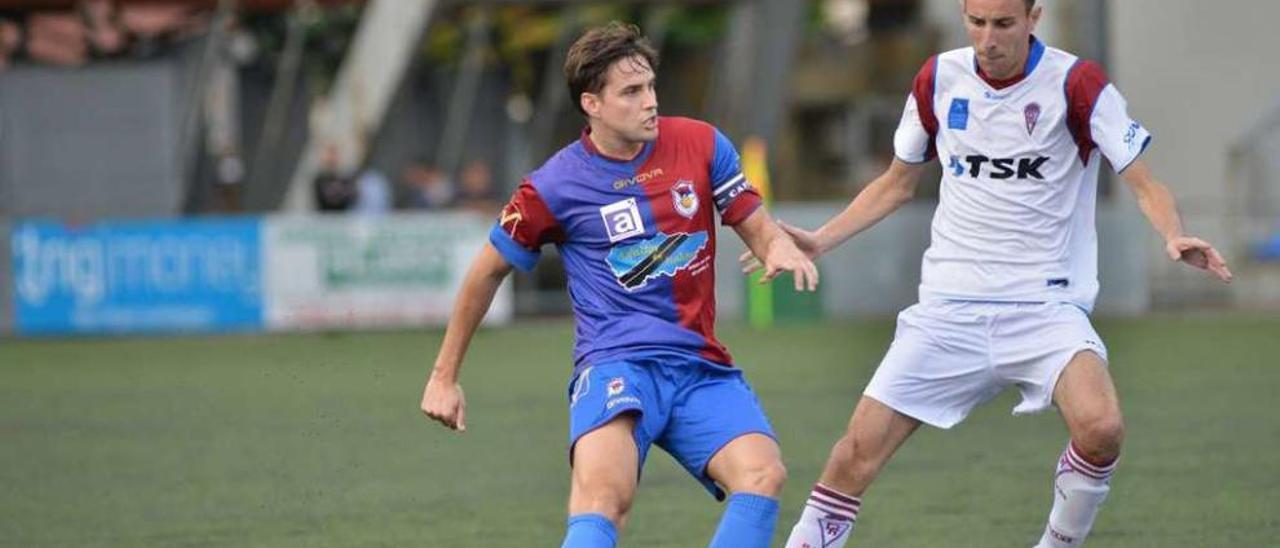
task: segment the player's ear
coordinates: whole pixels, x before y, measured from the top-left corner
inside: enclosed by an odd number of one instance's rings
[[[583,92],[579,98],[582,109],[589,117],[592,116],[598,115],[600,108],[600,99],[598,95],[588,92]]]
[[[1043,12],[1043,6],[1036,4],[1031,10],[1029,14],[1030,23],[1031,31],[1034,32]]]

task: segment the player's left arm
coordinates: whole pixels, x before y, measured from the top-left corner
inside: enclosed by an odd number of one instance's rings
[[[1154,178],[1149,168],[1142,159],[1136,159],[1120,175],[1133,192],[1144,215],[1155,229],[1164,239],[1166,252],[1171,260],[1184,262],[1196,268],[1209,271],[1224,282],[1230,282],[1233,277],[1222,255],[1211,245],[1202,239],[1184,234],[1175,199],[1168,187]]]
[[[759,207],[745,219],[732,226],[738,235],[756,257],[764,257],[764,274],[759,282],[766,283],[784,271],[793,273],[795,291],[815,291],[819,281],[819,275],[816,267],[810,258],[796,247],[794,243],[775,222],[764,207]]]

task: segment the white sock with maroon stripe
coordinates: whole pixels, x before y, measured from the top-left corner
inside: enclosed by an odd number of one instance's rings
[[[1070,444],[1060,457],[1056,471],[1054,485],[1054,502],[1045,531],[1036,548],[1074,548],[1082,545],[1092,526],[1099,509],[1110,489],[1109,482],[1118,462],[1114,460],[1106,465],[1093,464],[1084,459],[1074,446]]]
[[[853,531],[862,499],[840,493],[819,483],[814,485],[800,518],[793,528],[785,548],[842,548]]]

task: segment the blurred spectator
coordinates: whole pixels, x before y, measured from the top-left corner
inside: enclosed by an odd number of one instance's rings
[[[407,207],[415,209],[443,209],[455,206],[456,190],[452,181],[448,179],[440,169],[426,162],[418,161],[404,168],[402,176],[404,184],[408,189]]]
[[[112,0],[83,0],[80,5],[80,12],[85,28],[86,43],[92,57],[109,57],[121,54],[128,47],[129,37],[128,32],[121,22],[120,11]]]
[[[464,209],[487,215],[492,215],[497,213],[500,206],[492,181],[492,171],[487,162],[478,159],[470,162],[464,167],[460,175],[460,188],[457,205]]]
[[[349,171],[344,168],[341,161],[340,152],[337,146],[330,144],[325,147],[321,161],[319,172],[314,180],[314,192],[317,209],[322,212],[345,211],[351,208],[356,198],[356,190],[354,181]]]
[[[25,51],[23,30],[16,18],[11,17],[4,13],[0,13],[0,70],[5,69],[13,60],[21,58]]]
[[[53,64],[68,66],[77,66],[86,62],[89,54],[85,28],[79,14],[69,12],[33,12],[28,15],[25,22],[25,46],[27,55],[33,60]]]
[[[382,172],[371,166],[367,166],[360,174],[356,180],[356,195],[354,207],[354,211],[359,214],[371,216],[377,216],[387,213],[391,208],[392,194],[391,185],[387,178]]]
[[[131,3],[121,6],[119,13],[119,20],[122,27],[129,33],[131,54],[136,57],[144,57],[153,55],[176,42],[204,32],[209,24],[209,13],[181,2],[169,3]]]
[[[80,0],[72,10],[7,10],[0,13],[0,69],[6,68],[14,59],[27,58],[37,62],[65,66],[79,66],[91,60],[124,56],[145,57],[153,55],[172,43],[204,31],[208,23],[208,14],[185,3],[131,3],[123,5],[114,0]]]

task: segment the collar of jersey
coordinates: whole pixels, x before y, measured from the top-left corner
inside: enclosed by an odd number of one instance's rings
[[[990,86],[998,91],[1016,84],[1022,81],[1032,73],[1038,65],[1042,58],[1046,47],[1033,34],[1030,38],[1030,49],[1023,73],[1017,76],[1003,80],[992,79],[983,72],[978,63],[976,52],[973,59],[974,69],[977,75]]]
[[[624,172],[628,174],[645,163],[653,150],[656,139],[645,143],[641,151],[633,158],[629,160],[616,159],[605,155],[598,150],[589,138],[590,128],[589,126],[581,132],[580,143],[584,156],[593,164],[610,171]]]

